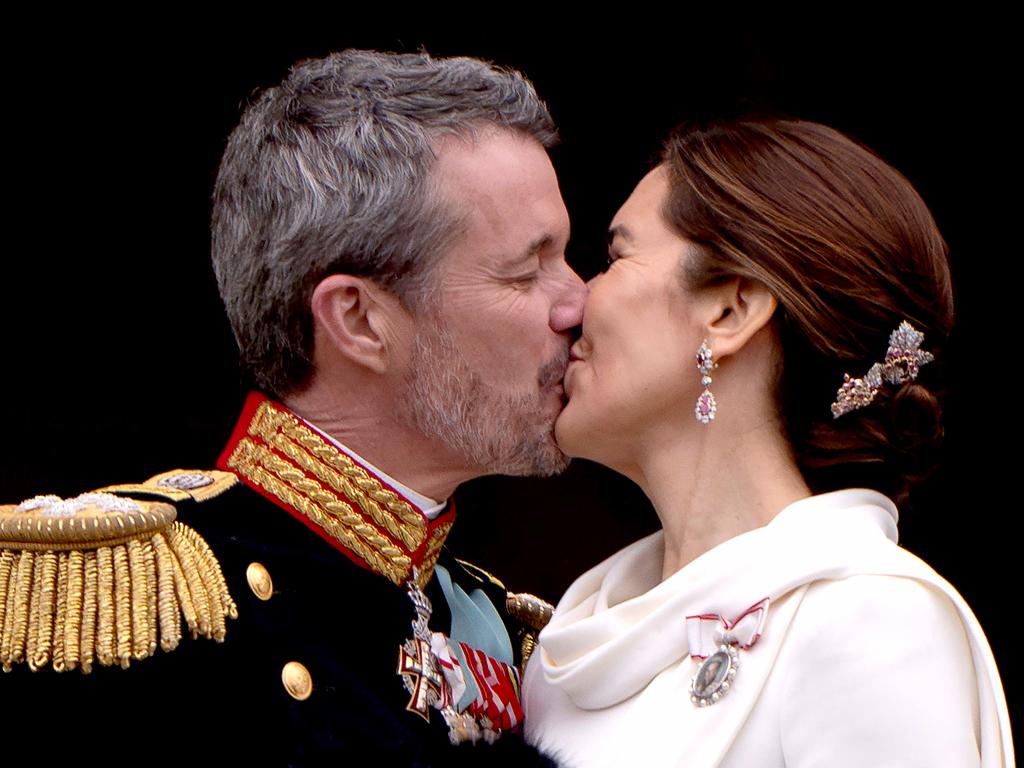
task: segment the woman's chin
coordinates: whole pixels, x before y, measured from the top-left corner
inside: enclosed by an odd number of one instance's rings
[[[585,429],[586,425],[582,423],[579,414],[572,413],[572,405],[571,400],[563,410],[556,421],[554,427],[554,436],[559,449],[567,456],[574,458],[587,458],[584,449],[586,433],[590,430]]]

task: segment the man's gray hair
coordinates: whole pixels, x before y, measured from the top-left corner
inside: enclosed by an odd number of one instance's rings
[[[229,139],[215,185],[212,220],[212,258],[220,292],[240,350],[242,371],[247,382],[279,397],[302,389],[312,375],[313,323],[309,305],[313,289],[326,275],[341,273],[365,276],[398,296],[406,307],[418,311],[427,300],[438,261],[461,231],[461,210],[438,194],[432,176],[437,142],[446,137],[468,137],[489,126],[522,132],[549,148],[558,140],[553,121],[531,85],[521,74],[470,58],[435,59],[426,54],[396,54],[351,50],[296,64],[282,84],[261,93],[247,109]]]

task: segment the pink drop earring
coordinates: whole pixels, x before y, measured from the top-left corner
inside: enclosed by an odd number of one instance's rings
[[[701,383],[704,387],[704,391],[698,397],[695,408],[695,416],[698,421],[706,425],[715,419],[717,412],[717,404],[714,396],[709,387],[712,382],[711,371],[718,366],[713,360],[712,352],[705,339],[696,353],[697,368],[701,376]]]

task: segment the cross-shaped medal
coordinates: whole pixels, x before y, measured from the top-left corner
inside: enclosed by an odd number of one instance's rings
[[[405,645],[401,647],[398,672],[402,675],[405,686],[412,695],[407,706],[408,711],[417,713],[429,722],[429,709],[434,702],[441,701],[444,680],[435,665],[429,642],[415,637],[406,641]]]

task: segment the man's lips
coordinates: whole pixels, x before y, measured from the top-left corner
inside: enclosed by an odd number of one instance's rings
[[[569,360],[570,351],[563,347],[561,351],[552,359],[542,366],[538,376],[538,383],[542,389],[551,389],[556,387],[561,391],[563,384],[563,380]]]

